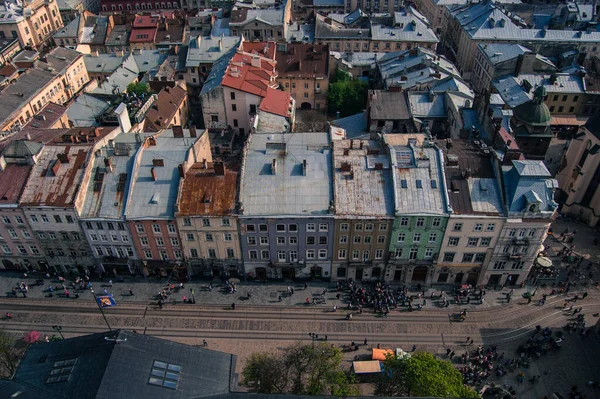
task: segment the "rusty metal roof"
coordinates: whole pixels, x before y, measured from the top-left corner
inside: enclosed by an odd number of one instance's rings
[[[236,199],[237,189],[238,165],[231,164],[225,165],[225,175],[217,175],[212,164],[208,164],[208,168],[204,169],[202,164],[200,163],[191,167],[185,175],[185,179],[178,198],[179,208],[178,216],[195,215],[229,215],[234,212]]]
[[[0,204],[13,204],[17,203],[25,185],[31,169],[31,166],[27,165],[8,164],[3,171],[0,171]]]

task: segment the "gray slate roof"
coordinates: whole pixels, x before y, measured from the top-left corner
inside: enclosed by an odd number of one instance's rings
[[[241,37],[219,37],[215,36],[205,37],[198,36],[198,37],[190,40],[187,54],[186,67],[197,67],[201,64],[212,64],[233,48],[237,48],[241,40]]]
[[[555,190],[558,186],[558,182],[552,178],[550,173],[542,161],[528,160],[512,161],[512,167],[503,167],[504,185],[507,200],[507,204],[509,212],[516,213],[526,212],[528,204],[533,203],[539,203],[539,212],[551,214],[556,210],[558,205],[554,200],[554,194]]]
[[[244,215],[281,215],[308,216],[327,215],[330,203],[333,199],[333,191],[330,142],[328,133],[316,132],[312,133],[261,134],[252,135],[244,161],[240,197],[244,210]],[[285,143],[287,154],[280,150],[266,147],[273,145],[277,147],[277,143]],[[307,163],[307,170],[304,176],[302,164],[305,159]],[[276,175],[272,171],[272,161],[276,159]]]

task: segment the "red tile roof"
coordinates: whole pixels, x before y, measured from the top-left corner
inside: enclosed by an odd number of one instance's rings
[[[517,144],[515,139],[505,128],[501,127],[499,131],[499,134],[503,142],[506,144],[510,141],[509,149],[514,150],[519,150],[519,146]]]
[[[258,54],[262,56],[270,59],[275,60],[276,48],[276,42],[243,42],[241,50],[248,53],[253,54]]]
[[[222,85],[262,97],[266,96],[268,87],[276,85],[275,81],[276,75],[275,64],[274,60],[251,55],[243,52],[238,52],[231,60],[222,81]]]
[[[47,129],[52,127],[66,112],[67,108],[61,105],[54,103],[50,102],[22,128],[33,127],[31,128]]]
[[[0,171],[0,204],[13,204],[18,202],[29,175],[32,166],[26,165],[8,164],[3,171]]]
[[[136,28],[154,28],[158,27],[159,22],[159,18],[157,17],[150,16],[146,15],[137,15],[133,23],[133,27]]]
[[[133,28],[130,37],[130,43],[153,43],[157,32],[157,28]]]
[[[260,110],[285,117],[289,117],[291,114],[290,109],[293,105],[291,103],[291,93],[269,88],[266,95],[261,102],[259,108]]]

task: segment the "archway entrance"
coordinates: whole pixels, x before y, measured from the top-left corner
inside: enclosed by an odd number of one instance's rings
[[[412,281],[415,282],[422,282],[426,281],[427,276],[428,268],[424,266],[418,266],[420,267],[415,267],[412,274]]]
[[[301,105],[301,109],[304,110],[310,110],[312,108],[311,104],[307,102],[303,102]]]
[[[296,272],[295,268],[283,268],[282,271],[282,275],[283,279],[294,279],[295,277]]]
[[[266,268],[262,267],[258,267],[260,268],[256,268],[256,278],[259,280],[266,280],[267,276]]]
[[[12,261],[6,259],[2,260],[3,269],[16,269],[16,267]]]

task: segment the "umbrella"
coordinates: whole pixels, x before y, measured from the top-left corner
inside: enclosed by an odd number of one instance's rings
[[[542,267],[547,268],[551,267],[552,265],[552,260],[546,257],[538,257],[536,260],[537,264]]]
[[[24,336],[23,340],[28,344],[32,344],[36,343],[39,339],[40,335],[40,333],[34,330],[29,332]]]

